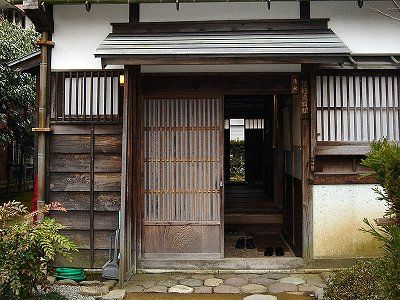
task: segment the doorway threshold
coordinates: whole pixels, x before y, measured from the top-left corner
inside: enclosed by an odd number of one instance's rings
[[[329,270],[347,267],[355,263],[356,259],[307,259],[299,257],[268,257],[266,258],[228,258],[213,260],[179,260],[157,259],[142,259],[138,260],[138,272],[141,273],[189,272],[194,273],[225,273],[229,272],[234,273],[259,273],[282,272],[296,272],[300,273],[307,272],[312,272],[315,270]]]

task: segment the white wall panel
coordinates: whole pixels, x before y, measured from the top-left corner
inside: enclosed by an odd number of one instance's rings
[[[368,218],[373,224],[373,220],[383,216],[385,208],[384,203],[376,199],[377,195],[372,189],[375,185],[354,184],[356,185],[313,185],[313,250],[314,258],[341,258],[370,257],[379,254],[379,248],[380,244],[368,234],[361,231],[359,229],[366,226],[363,222],[363,218]]]
[[[101,67],[100,59],[94,57],[93,52],[111,30],[111,22],[128,22],[128,5],[124,4],[112,5],[97,5],[93,4],[90,13],[86,12],[84,5],[54,5],[55,31],[53,37],[56,44],[53,50],[52,68],[56,70],[69,69],[97,69]],[[362,9],[358,8],[356,1],[334,1],[311,2],[312,18],[330,18],[329,25],[354,53],[400,53],[400,43],[396,42],[400,34],[400,25],[370,10],[370,6],[385,9],[392,6],[391,1],[367,1]],[[176,11],[175,4],[141,4],[140,17],[142,22],[159,21],[231,20],[236,19],[248,20],[253,19],[273,19],[286,18],[291,19],[299,17],[299,2],[272,2],[270,11],[266,7],[266,3],[184,3],[180,5],[180,10]],[[258,71],[260,67],[249,66],[247,71]],[[159,67],[161,72],[168,71],[167,67]],[[191,72],[190,68],[197,70],[197,67],[191,67],[187,70]],[[218,71],[218,68],[211,71]]]
[[[352,52],[360,54],[369,53],[400,53],[400,43],[398,42],[400,35],[400,22],[396,22],[373,11],[369,8],[377,8],[389,13],[389,9],[394,7],[392,1],[364,1],[364,6],[360,9],[356,1],[315,1],[311,3],[311,18],[330,18],[329,27],[339,36]],[[391,13],[396,13],[392,9]]]
[[[276,2],[272,1],[270,10],[267,9],[267,4],[258,2],[234,3],[233,2],[227,3],[181,3],[178,12],[174,3],[141,4],[140,11],[140,20],[143,22],[156,22],[179,21],[223,20],[233,20],[264,19],[278,19],[285,18],[294,19],[299,18],[299,2]]]
[[[101,69],[101,60],[94,57],[93,53],[98,46],[103,40],[112,30],[111,22],[128,22],[128,5],[97,5],[93,4],[90,12],[86,12],[84,5],[54,5],[54,12],[55,31],[53,37],[55,44],[52,54],[52,70],[73,69]]]

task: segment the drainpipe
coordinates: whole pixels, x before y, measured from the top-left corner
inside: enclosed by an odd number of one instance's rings
[[[41,211],[45,203],[46,195],[46,138],[47,132],[50,132],[49,124],[46,111],[47,99],[48,83],[49,79],[48,72],[49,48],[54,46],[54,42],[48,40],[49,36],[49,32],[42,32],[41,39],[37,41],[37,45],[41,47],[41,54],[39,82],[40,86],[39,90],[38,105],[38,128],[33,128],[32,130],[37,133],[38,143],[37,156],[38,154],[37,165],[37,177],[38,191],[37,210]],[[37,217],[38,221],[42,220],[44,217],[43,213],[39,213]]]

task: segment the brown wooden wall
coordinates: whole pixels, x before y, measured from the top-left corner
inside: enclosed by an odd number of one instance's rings
[[[55,124],[51,126],[53,130],[49,137],[48,188],[47,202],[58,201],[66,208],[68,212],[51,212],[50,216],[55,218],[61,223],[70,227],[62,233],[75,241],[79,248],[79,252],[74,257],[72,263],[67,263],[63,261],[57,261],[56,265],[65,265],[89,268],[100,268],[107,260],[110,237],[118,227],[118,215],[121,199],[120,193],[121,173],[121,143],[122,125],[59,125]]]

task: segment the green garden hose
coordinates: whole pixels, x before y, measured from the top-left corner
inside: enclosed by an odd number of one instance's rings
[[[82,281],[86,279],[86,276],[83,269],[77,268],[56,268],[56,279],[59,280],[66,279],[70,279],[75,281],[78,282]]]

